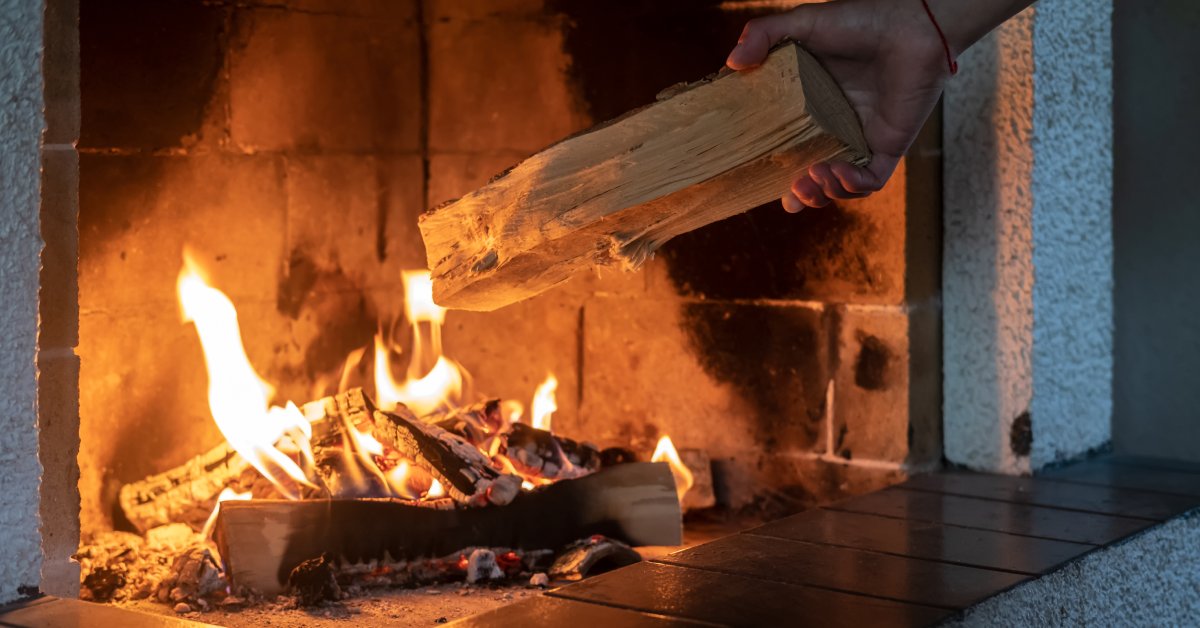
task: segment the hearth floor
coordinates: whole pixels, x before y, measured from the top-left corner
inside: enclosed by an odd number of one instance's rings
[[[330,625],[435,625],[460,618],[456,625],[471,627],[534,626],[926,626],[959,616],[960,612],[1012,587],[1050,573],[1096,549],[1120,542],[1200,506],[1200,464],[1108,456],[1024,478],[949,471],[915,477],[903,484],[819,508],[671,553],[655,553],[645,562],[542,593],[525,587],[470,588],[459,593],[457,585],[380,592],[378,596],[349,600],[330,609],[277,611],[266,608],[204,613],[196,624],[168,615],[168,607],[147,602],[130,607],[154,614],[71,600],[47,598],[0,610],[0,626],[125,626],[150,628],[201,625],[303,627]]]
[[[1026,581],[1048,574],[1096,549],[1120,542],[1200,506],[1200,465],[1140,458],[1106,456],[1024,478],[950,471],[914,477],[904,484],[823,507],[553,590],[456,623],[463,627],[594,626],[929,626],[957,617],[966,609]]]

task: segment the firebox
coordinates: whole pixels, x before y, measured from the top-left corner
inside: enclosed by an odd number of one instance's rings
[[[688,2],[273,0],[234,2],[136,0],[80,3],[81,81],[79,300],[81,526],[85,545],[113,531],[138,532],[173,522],[203,527],[221,491],[209,486],[198,501],[165,513],[131,512],[127,488],[198,463],[188,482],[224,463],[220,448],[247,439],[244,416],[223,417],[213,397],[228,401],[241,385],[278,437],[311,419],[310,409],[358,389],[383,411],[405,406],[418,421],[476,414],[551,431],[568,467],[581,464],[563,444],[601,459],[669,460],[682,498],[687,540],[794,512],[843,496],[879,488],[940,461],[940,119],[936,114],[885,190],[871,197],[789,215],[776,202],[673,240],[638,272],[584,275],[533,299],[490,313],[444,311],[429,302],[424,254],[416,223],[420,212],[468,192],[545,145],[652,100],[658,90],[717,70],[746,19],[781,6],[750,0]],[[368,461],[338,479],[355,496],[439,499],[448,489],[436,474],[397,479],[404,460]],[[570,474],[559,460],[532,470],[513,455],[524,489],[538,489]],[[284,478],[272,488],[229,487],[225,497],[303,497],[304,483]],[[83,589],[100,598],[122,588],[95,580]],[[188,301],[188,292],[220,311],[206,314]],[[488,455],[500,451],[486,433],[476,444]],[[347,441],[342,448],[351,457],[373,447]],[[236,327],[211,330],[236,312]]]

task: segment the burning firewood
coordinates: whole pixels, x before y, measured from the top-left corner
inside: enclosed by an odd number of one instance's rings
[[[784,42],[755,71],[727,73],[662,94],[659,101],[553,145],[492,180],[481,189],[420,217],[436,302],[444,307],[489,311],[539,293],[594,265],[636,268],[668,239],[782,197],[795,175],[815,163],[836,159],[865,165],[870,157],[858,119],[837,85],[815,59],[794,43]]]
[[[117,499],[127,519],[141,532],[172,522],[187,523],[197,530],[213,510],[220,492],[250,467],[227,443],[223,443],[173,469],[122,486]]]
[[[613,467],[579,479],[556,483],[530,492],[523,492],[504,507],[437,509],[397,500],[369,500],[297,501],[263,500],[222,502],[214,536],[233,583],[270,595],[282,591],[290,571],[304,560],[327,553],[338,564],[353,564],[385,559],[408,560],[449,555],[467,547],[506,547],[522,550],[554,549],[594,534],[603,534],[634,545],[678,545],[681,541],[681,514],[670,469],[662,463],[633,463]]]
[[[527,477],[545,480],[556,480],[580,477],[599,470],[601,461],[599,450],[592,445],[557,436],[546,430],[537,429],[522,423],[515,423],[504,436],[500,452],[510,460],[518,472]]]
[[[521,478],[502,473],[493,466],[492,461],[475,446],[458,436],[437,426],[420,421],[400,405],[392,412],[374,411],[374,435],[382,442],[414,460],[431,471],[454,500],[469,504],[489,503],[497,505],[505,505],[512,501],[521,488]]]

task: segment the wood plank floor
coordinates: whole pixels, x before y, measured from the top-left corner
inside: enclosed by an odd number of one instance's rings
[[[1000,592],[1049,572],[1085,554],[1200,507],[1200,465],[1155,459],[1106,456],[1025,478],[950,471],[914,477],[904,484],[799,514],[738,534],[553,590],[548,594],[458,622],[464,626],[490,627],[544,625],[583,626],[932,626]]]

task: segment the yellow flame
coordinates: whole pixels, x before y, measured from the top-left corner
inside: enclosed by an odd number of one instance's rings
[[[297,493],[275,476],[277,471],[282,471],[295,482],[311,487],[302,470],[292,459],[276,449],[275,444],[287,431],[308,424],[294,404],[284,408],[269,408],[269,402],[273,392],[272,387],[259,377],[250,363],[242,343],[236,311],[231,301],[220,291],[208,285],[190,256],[185,253],[184,266],[179,276],[177,287],[185,321],[194,323],[201,342],[208,374],[208,399],[211,413],[217,426],[231,446],[266,478],[274,483],[285,496],[295,499]]]
[[[412,331],[413,343],[405,381],[400,384],[392,375],[390,363],[390,350],[381,333],[376,334],[374,343],[376,400],[384,410],[389,410],[402,403],[419,416],[428,415],[443,407],[453,407],[461,397],[465,372],[460,365],[442,354],[441,331],[447,310],[435,304],[432,295],[432,283],[429,271],[404,271],[401,276],[405,289],[405,314]],[[426,336],[422,332],[422,323],[427,323],[430,349],[426,351]],[[431,360],[433,366],[425,367]]]
[[[444,406],[451,405],[460,398],[463,385],[462,369],[454,362],[440,355],[432,369],[423,376],[416,379],[409,379],[401,383],[396,382],[391,372],[388,348],[380,333],[375,336],[375,371],[376,401],[383,410],[392,410],[401,402],[419,416],[426,416]]]
[[[675,481],[678,498],[682,501],[685,494],[694,485],[694,477],[692,473],[683,463],[669,436],[664,435],[660,439],[651,458],[651,462],[666,462],[669,466]]]
[[[218,515],[221,503],[228,501],[242,501],[249,500],[253,497],[250,491],[239,493],[229,487],[225,487],[221,492],[214,507],[202,529],[201,536],[207,538],[211,535]]]
[[[426,493],[426,498],[439,498],[445,496],[445,490],[441,483],[435,477]]]
[[[551,416],[557,410],[556,397],[556,392],[558,381],[553,374],[549,374],[547,378],[536,390],[532,401],[531,416],[531,425],[535,428],[549,431],[551,427]]]

